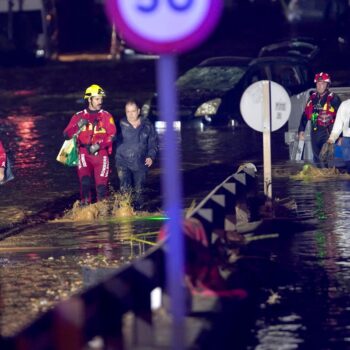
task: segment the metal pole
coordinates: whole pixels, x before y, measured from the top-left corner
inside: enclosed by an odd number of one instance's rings
[[[179,169],[180,157],[176,142],[176,136],[173,127],[177,109],[177,102],[175,86],[177,63],[175,55],[168,54],[166,55],[161,55],[157,63],[157,78],[160,114],[166,123],[166,129],[163,140],[164,142],[162,149],[162,167],[163,171],[162,180],[162,185],[164,197],[164,204],[165,210],[169,218],[169,228],[167,240],[166,255],[166,270],[167,290],[169,294],[171,314],[172,314],[172,350],[180,350],[184,349],[184,324],[185,298],[183,285],[184,279],[184,241],[181,228],[182,216],[182,183]]]
[[[13,8],[14,4],[12,0],[9,0],[8,3],[8,24],[7,28],[8,40],[11,41],[13,40]]]
[[[45,54],[44,52],[45,58],[49,58],[51,55],[49,42],[48,27],[48,21],[47,17],[48,13],[46,5],[45,0],[42,0],[41,12],[42,26],[44,41],[44,48]]]
[[[120,58],[120,54],[118,51],[117,45],[117,41],[115,25],[113,23],[112,28],[111,36],[110,51],[110,56],[112,60],[115,60]]]
[[[269,198],[267,199],[272,199],[272,179],[271,172],[272,174],[271,167],[271,81],[265,82],[263,84],[263,99],[264,103],[263,118],[263,150],[264,172],[264,194]]]

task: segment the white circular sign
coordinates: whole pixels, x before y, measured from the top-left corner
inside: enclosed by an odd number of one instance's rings
[[[291,102],[288,94],[282,86],[272,81],[263,80],[254,83],[247,88],[241,97],[240,106],[240,110],[243,118],[248,125],[255,130],[260,132],[264,132],[264,109],[266,108],[266,104],[269,103],[268,98],[269,94],[264,94],[266,88],[270,91],[271,119],[270,131],[275,131],[279,129],[288,121],[291,110]],[[269,90],[269,82],[271,85]]]
[[[147,1],[143,1],[144,5],[138,0],[129,0],[120,3],[120,8],[121,14],[130,27],[136,33],[145,37],[146,39],[161,42],[178,40],[183,38],[189,33],[193,32],[201,23],[208,12],[209,6],[209,1],[204,1],[176,0],[172,2],[162,1],[156,6],[150,4],[156,1],[148,1],[148,8],[146,5]],[[183,10],[176,9],[172,3],[178,3],[177,7]],[[151,6],[155,8],[151,12]],[[180,3],[184,4],[180,8]]]
[[[194,46],[203,40],[212,30],[215,26],[220,16],[222,8],[222,0],[107,0],[106,5],[107,13],[111,20],[116,26],[123,39],[132,45],[141,50],[159,53],[183,51]]]

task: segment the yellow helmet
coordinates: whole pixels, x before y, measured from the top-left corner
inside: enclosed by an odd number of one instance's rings
[[[85,92],[84,99],[87,99],[94,96],[98,96],[105,97],[106,95],[104,91],[99,85],[93,84],[87,88]]]

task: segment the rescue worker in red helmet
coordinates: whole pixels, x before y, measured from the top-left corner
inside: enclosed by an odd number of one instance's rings
[[[327,141],[331,133],[337,111],[341,102],[339,96],[329,90],[329,88],[331,81],[329,74],[321,72],[315,75],[314,81],[316,85],[316,91],[311,93],[304,110],[301,119],[298,131],[299,135],[299,140],[305,140],[304,134],[307,122],[311,121],[311,129],[310,134],[313,153],[313,159],[316,166],[323,168],[327,166],[320,158],[320,154],[322,147]]]
[[[1,141],[0,142],[0,182],[4,181],[5,177],[6,159],[6,153]]]
[[[74,114],[64,132],[65,138],[72,138],[74,134],[78,135],[77,139],[79,154],[78,171],[78,175],[80,183],[81,203],[83,205],[91,204],[92,198],[91,193],[92,179],[94,178],[97,202],[107,197],[107,190],[109,174],[109,156],[112,152],[112,145],[116,135],[116,128],[114,120],[110,113],[102,109],[103,99],[105,96],[105,92],[99,85],[93,84],[85,90],[84,98],[87,102],[87,108]]]

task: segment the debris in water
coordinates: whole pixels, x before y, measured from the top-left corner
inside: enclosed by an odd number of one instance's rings
[[[271,305],[280,303],[281,297],[278,293],[271,290],[270,289],[270,294],[266,302],[267,304]]]
[[[295,175],[292,175],[291,178],[295,180],[316,181],[324,180],[332,178],[339,178],[348,179],[350,178],[350,174],[344,173],[343,173],[338,169],[334,167],[332,168],[319,168],[315,167],[310,164],[305,164],[300,172]]]

